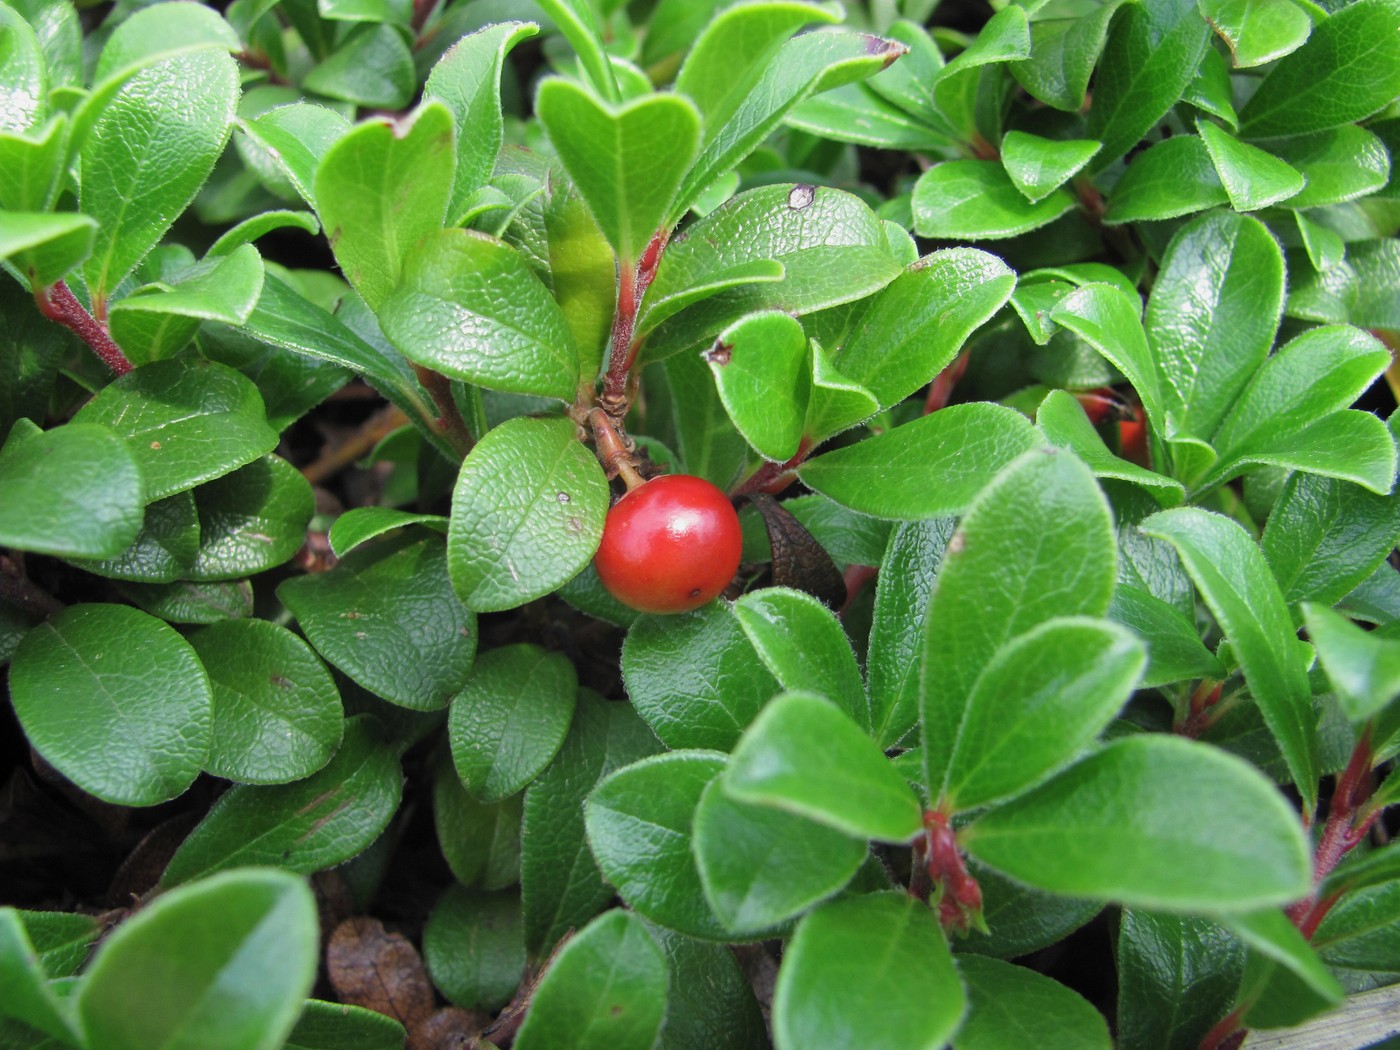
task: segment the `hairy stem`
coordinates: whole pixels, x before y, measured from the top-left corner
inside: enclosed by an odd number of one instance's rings
[[[629,377],[640,347],[635,335],[639,306],[646,291],[654,277],[670,235],[669,229],[661,229],[655,234],[637,263],[620,256],[618,260],[618,296],[609,343],[609,362],[599,403],[613,420],[621,421],[630,405]]]
[[[66,283],[61,280],[46,288],[36,288],[34,295],[39,310],[47,318],[68,328],[84,341],[113,372],[120,376],[132,370],[132,363],[112,339],[105,324],[95,318],[78,300]]]
[[[794,456],[782,463],[767,461],[729,493],[733,498],[759,492],[775,495],[784,490],[796,478],[795,470],[807,457],[812,447],[810,440],[804,435]]]
[[[464,457],[473,448],[475,441],[460,412],[452,395],[451,381],[442,374],[419,365],[414,365],[414,370],[421,384],[431,397],[436,411],[435,419],[430,420],[432,426],[443,435],[456,451]]]

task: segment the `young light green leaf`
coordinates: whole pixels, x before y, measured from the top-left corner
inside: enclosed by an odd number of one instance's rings
[[[712,910],[734,937],[742,939],[771,934],[773,928],[844,888],[868,855],[867,842],[789,812],[767,806],[742,803],[728,795],[717,778],[704,789],[694,816],[692,847],[705,894]]]
[[[316,204],[314,186],[318,167],[331,146],[352,127],[348,121],[335,111],[309,103],[295,103],[280,107],[239,122],[240,131],[262,149],[285,174],[302,198],[314,208]]]
[[[536,96],[536,111],[564,165],[624,266],[635,266],[648,242],[662,227],[674,208],[675,195],[700,143],[700,117],[693,104],[679,94],[648,95],[615,107],[596,100],[587,90],[561,77],[544,80]]]
[[[979,99],[985,84],[1007,83],[1004,77],[997,78],[994,66],[1029,58],[1031,49],[1027,9],[1020,5],[1010,5],[994,13],[953,59],[933,74],[931,121],[958,143],[971,143],[980,139],[995,141],[1000,137],[1000,116],[989,112],[985,99]],[[1004,90],[999,86],[985,89],[991,94]]]
[[[316,976],[317,930],[315,899],[303,881],[278,871],[253,870],[227,873],[162,896],[118,928],[102,945],[78,992],[77,1007],[92,1050],[272,1050],[285,1044]],[[153,980],[163,993],[155,999],[145,992]]]
[[[8,260],[27,277],[32,287],[42,289],[54,284],[91,255],[98,226],[95,220],[85,215],[69,213],[57,214],[50,213],[9,211],[0,215],[0,259]]]
[[[1120,1042],[1150,1050],[1195,1050],[1210,1029],[1229,1012],[1244,964],[1244,947],[1213,920],[1159,913],[1132,908],[1122,910],[1116,953],[1119,978],[1117,1017]]]
[[[82,1046],[83,1038],[67,1007],[52,990],[38,954],[17,912],[12,907],[0,908],[0,977],[6,989],[5,1001],[0,1004],[0,1016],[11,1018],[52,1037],[61,1045]],[[0,39],[3,39],[3,25],[0,25]]]
[[[1109,1050],[1113,1045],[1104,1016],[1080,994],[1041,973],[990,957],[962,954],[956,958],[957,970],[965,985],[968,1003],[966,1018],[951,1041],[952,1050],[996,1050],[1015,1045],[1034,1045],[1040,1050]]]
[[[781,688],[755,653],[729,603],[716,602],[679,616],[643,616],[633,625],[622,645],[622,672],[629,700],[662,742],[671,748],[709,748],[728,752],[762,707]]]
[[[1101,148],[1101,143],[1085,139],[1063,140],[1048,139],[1030,133],[1013,130],[1004,135],[1001,146],[1001,161],[1012,182],[1030,203],[1036,203],[1045,198],[1079,172]]]
[[[475,615],[458,600],[447,577],[444,542],[440,537],[404,534],[355,550],[328,572],[289,578],[276,591],[319,653],[363,687],[393,703],[413,710],[430,711],[444,709],[468,676],[476,649]]]
[[[149,806],[178,796],[193,782],[209,750],[213,705],[209,681],[191,646],[167,624],[128,606],[88,603],[71,607],[29,632],[15,653],[9,676],[13,708],[31,745],[59,771],[88,793],[118,805]]]
[[[489,25],[459,39],[434,66],[428,76],[424,89],[425,96],[441,101],[451,111],[456,132],[456,170],[447,215],[449,223],[456,224],[462,215],[468,198],[488,182],[503,140],[501,81],[506,55],[521,41],[537,34],[540,28],[531,22],[501,22]]]
[[[809,594],[783,587],[767,587],[743,596],[734,604],[734,614],[760,658],[784,689],[818,693],[829,699],[864,730],[871,729],[871,713],[864,683],[847,635],[832,612]]]
[[[1302,606],[1309,639],[1316,648],[1319,660],[1331,683],[1342,710],[1353,723],[1363,722],[1400,695],[1400,641],[1363,630],[1341,615],[1323,605],[1305,601]]]
[[[608,504],[607,482],[595,457],[575,439],[573,422],[565,418],[517,418],[500,425],[479,442],[464,462],[454,492],[448,539],[448,568],[455,590],[467,607],[482,611],[508,610],[553,590],[580,571],[596,550]]]
[[[610,102],[620,101],[620,91],[612,64],[603,47],[592,3],[587,0],[539,0],[540,7],[578,54],[582,66],[593,88]]]
[[[82,268],[94,303],[104,302],[186,208],[211,171],[230,134],[238,92],[238,69],[226,50],[206,49],[173,53],[137,70],[96,117],[80,143],[81,182],[78,208],[99,223],[93,253]],[[200,84],[200,105],[190,107],[187,85]]]
[[[670,929],[708,940],[727,941],[727,933],[706,902],[692,849],[692,823],[703,790],[725,767],[725,757],[714,751],[674,751],[644,759],[614,772],[594,788],[584,809],[589,845],[603,875],[634,911]]]
[[[1139,684],[1140,688],[1152,688],[1189,679],[1212,678],[1223,681],[1227,674],[1219,659],[1202,643],[1198,627],[1174,607],[1145,589],[1119,581],[1108,614],[1112,620],[1131,629],[1141,638],[1148,640],[1148,663]]]
[[[936,128],[889,101],[866,83],[853,83],[808,98],[788,113],[784,120],[785,125],[825,138],[871,148],[944,154],[957,148],[941,124]],[[887,68],[886,73],[899,69],[904,63],[904,59]]]
[[[126,439],[144,481],[146,501],[152,502],[229,473],[272,452],[279,436],[267,425],[263,401],[253,383],[227,366],[195,358],[180,358],[143,365],[112,382],[78,412],[73,422],[104,424]]]
[[[561,949],[534,990],[531,1003],[514,1045],[521,1050],[651,1050],[664,1020],[668,981],[666,958],[637,915],[615,909],[593,921]]]
[[[1312,941],[1315,951],[1329,967],[1368,971],[1386,971],[1400,963],[1400,951],[1394,943],[1393,931],[1400,920],[1400,882],[1392,881],[1348,892],[1324,917]]]
[[[1073,395],[1064,390],[1053,390],[1042,402],[1036,414],[1036,424],[1051,444],[1070,449],[1099,477],[1128,481],[1149,489],[1154,497],[1165,506],[1174,506],[1185,500],[1185,490],[1181,483],[1121,458],[1111,452],[1088,418],[1082,406]]]
[[[126,442],[105,426],[76,422],[43,433],[24,422],[14,426],[0,451],[0,488],[7,494],[0,506],[0,545],[24,551],[70,557],[111,558],[120,555],[136,539],[142,528],[145,500],[140,469]]]
[[[42,119],[47,106],[48,78],[46,66],[38,38],[28,22],[16,11],[6,5],[0,8],[0,51],[6,59],[3,73],[0,77],[0,130],[23,132]]]
[[[1197,212],[1228,203],[1229,197],[1204,142],[1199,136],[1178,135],[1152,145],[1132,158],[1126,171],[1114,188],[1104,215],[1104,222],[1111,225],[1148,220],[1163,220]]]
[[[1400,92],[1400,9],[1388,0],[1360,0],[1315,25],[1305,44],[1279,60],[1240,111],[1241,132],[1252,139],[1318,131],[1359,120],[1388,105]]]
[[[213,692],[213,727],[210,752],[203,767],[213,775],[248,783],[283,783],[304,778],[324,766],[341,744],[345,721],[339,693],[328,671],[305,642],[283,627],[264,619],[222,620],[192,635],[190,642],[208,674]]]
[[[1157,513],[1139,524],[1143,532],[1167,540],[1176,550],[1220,625],[1244,671],[1246,682],[1281,750],[1297,789],[1310,804],[1316,797],[1319,769],[1317,723],[1304,661],[1298,648],[1292,620],[1260,549],[1239,524],[1199,508],[1187,507]]]
[[[434,984],[452,1003],[470,1010],[497,1011],[511,1000],[520,984],[526,965],[518,891],[483,893],[471,891],[460,885],[451,885],[436,905],[423,930],[423,957]]]
[[[236,52],[241,46],[237,33],[216,10],[196,4],[178,3],[157,3],[135,11],[118,24],[104,44],[93,71],[92,80],[95,85],[106,81],[125,67],[144,63],[151,59],[179,51],[210,47]]]
[[[826,904],[803,919],[786,948],[771,1007],[776,1050],[841,1050],[857,1046],[898,1046],[912,1050],[932,1050],[944,1046],[962,1019],[968,1004],[960,976],[933,911],[904,893],[876,893]]]
[[[272,786],[238,785],[225,792],[175,853],[160,880],[161,888],[170,888],[224,870],[249,865],[267,865],[307,874],[339,864],[359,854],[378,837],[398,808],[402,792],[402,776],[394,750],[376,719],[361,715],[345,721],[343,743],[330,762],[310,777],[291,783]]]
[[[1035,430],[1021,413],[990,402],[952,406],[904,424],[885,433],[814,457],[799,468],[799,476],[807,486],[854,510],[880,518],[911,520],[958,513],[965,509],[979,490],[1002,468],[1041,442]],[[927,484],[930,477],[939,478],[937,487]]]
[[[771,701],[740,739],[721,782],[726,793],[742,802],[770,806],[800,815],[856,837],[903,843],[912,839],[921,829],[921,806],[908,784],[855,722],[827,699],[813,693],[787,692]]]
[[[1266,0],[1198,0],[1198,6],[1215,32],[1229,46],[1235,68],[1255,67],[1276,60],[1294,51],[1306,41],[1312,29],[1312,23],[1302,8],[1293,4],[1274,4]]]
[[[1210,121],[1198,120],[1196,126],[1234,209],[1239,212],[1254,211],[1293,198],[1303,190],[1307,180],[1297,170],[1267,151],[1237,140]]]
[[[442,227],[452,191],[455,160],[452,115],[442,103],[430,101],[399,123],[381,119],[367,122],[338,137],[326,151],[315,171],[313,195],[319,216],[345,276],[373,310],[379,310],[401,279],[405,261],[418,259],[414,250],[420,239]]]
[[[585,690],[580,696],[570,732],[554,761],[526,792],[522,829],[521,887],[526,947],[534,957],[545,955],[567,931],[581,927],[607,904],[614,892],[604,883],[587,845],[583,803],[595,786],[613,771],[661,749],[658,742],[627,704],[607,702]]]
[[[496,802],[523,789],[553,758],[565,738],[574,711],[578,677],[568,658],[525,643],[493,648],[480,656],[452,703],[448,720],[448,734],[455,768],[466,789],[482,802]]]
[[[51,978],[74,976],[86,961],[95,942],[99,939],[99,927],[96,919],[90,916],[76,913],[23,910],[14,913],[18,919],[44,973]]]
[[[1150,734],[1116,740],[1015,802],[993,810],[959,832],[959,839],[971,855],[1013,878],[1051,892],[1109,900],[1151,909],[1221,914],[1285,903],[1306,893],[1311,880],[1309,850],[1296,814],[1273,784],[1244,760],[1177,736]]]
[[[1100,6],[1083,13],[1073,8],[1060,13],[1061,17],[1037,17],[1029,26],[1031,45],[1029,58],[1010,63],[1009,69],[1020,84],[1033,97],[1061,111],[1076,113],[1084,107],[1089,81],[1105,45],[1111,21],[1125,0],[1109,0]]]
[[[1116,549],[1110,510],[1090,471],[1071,455],[1057,449],[1026,452],[981,491],[948,545],[929,610],[922,657],[921,688],[927,785],[942,785],[976,680],[1006,642],[1056,616],[1101,616],[1107,611],[1116,575]]]
[[[1074,759],[1118,713],[1136,685],[1146,661],[1145,645],[1132,633],[1110,622],[1088,617],[1065,617],[1048,620],[1001,646],[973,685],[952,747],[941,788],[934,792],[958,810],[972,809],[1016,795]]]
[[[335,50],[304,76],[303,85],[311,92],[364,107],[393,111],[405,110],[413,98],[417,80],[412,53],[407,42],[405,29],[383,23],[363,23],[351,29],[337,43]]]
[[[1328,1005],[1337,1005],[1345,995],[1344,991],[1302,934],[1283,912],[1274,908],[1227,916],[1222,919],[1223,924],[1251,949],[1251,953],[1282,967],[1305,986],[1308,992],[1325,1000]],[[1250,999],[1249,991],[1256,979],[1263,983],[1266,978],[1260,972],[1261,968],[1257,960],[1251,959],[1247,964],[1240,997],[1247,1003]]]
[[[766,311],[748,315],[719,333],[713,346],[701,354],[714,376],[719,396],[735,426],[758,452],[772,461],[783,462],[796,453],[802,437],[810,387],[806,366],[809,359],[807,338],[799,321],[782,311]]]
[[[520,253],[503,241],[472,230],[448,229],[423,239],[402,266],[402,283],[382,301],[380,317],[385,333],[410,360],[455,378],[510,393],[535,394],[571,403],[585,377],[579,352],[560,307]]]
[[[912,202],[916,232],[921,236],[952,240],[982,240],[1012,237],[1046,225],[1067,212],[1074,206],[1074,199],[1062,188],[1055,188],[1032,203],[1015,184],[1000,162],[989,160],[960,159],[937,164],[921,175],[914,188]]]
[[[69,121],[67,115],[55,115],[47,124],[24,133],[6,133],[0,130],[0,208],[10,212],[6,223],[17,213],[27,212],[58,217],[46,210],[53,207],[58,192],[68,145]]]

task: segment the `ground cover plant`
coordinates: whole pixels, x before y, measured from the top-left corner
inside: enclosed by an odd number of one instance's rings
[[[0,834],[0,1046],[121,1050],[480,1048],[1214,1048],[1323,1016],[1350,1017],[1400,976],[1400,773],[1400,525],[1390,347],[1399,333],[1400,2],[1396,0],[869,0],[656,0],[235,0],[222,9],[188,2],[5,0],[0,12],[0,654],[7,667]]]

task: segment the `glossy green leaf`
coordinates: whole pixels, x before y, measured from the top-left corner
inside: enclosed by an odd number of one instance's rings
[[[1108,614],[1111,619],[1129,628],[1148,643],[1148,662],[1140,683],[1140,688],[1155,688],[1161,685],[1192,679],[1209,678],[1223,680],[1227,674],[1219,659],[1203,644],[1197,625],[1168,603],[1146,590],[1120,581],[1116,588]]]
[[[698,1046],[725,1047],[729,1050],[765,1050],[769,1045],[766,1025],[753,991],[737,962],[734,952],[728,946],[699,941],[660,927],[648,927],[666,955],[671,977],[667,998],[666,1017],[656,1050],[686,1050]]]
[[[383,302],[381,317],[385,332],[409,359],[447,375],[505,392],[535,394],[572,402],[583,379],[580,357],[562,313],[545,286],[533,273],[522,255],[504,242],[472,230],[445,230],[423,241],[404,263],[402,284]]]
[[[501,79],[506,56],[519,42],[537,34],[538,26],[528,22],[501,22],[489,25],[458,40],[434,66],[427,79],[424,91],[426,97],[439,100],[451,111],[456,132],[456,169],[448,212],[449,223],[458,220],[470,195],[487,184],[503,140],[503,120],[501,106]]]
[[[292,783],[272,786],[238,785],[225,792],[176,851],[159,882],[167,889],[227,869],[260,864],[308,874],[339,864],[359,854],[377,838],[399,807],[402,790],[402,777],[396,755],[381,726],[373,717],[361,715],[345,721],[343,742],[331,761],[311,776]]]
[[[286,175],[303,200],[315,208],[316,202],[314,190],[316,174],[321,161],[334,143],[350,129],[351,125],[342,115],[325,107],[309,103],[295,103],[274,109],[238,123],[241,131],[260,147]]]
[[[1183,101],[1203,112],[1217,118],[1233,131],[1238,129],[1238,118],[1235,110],[1233,85],[1230,66],[1219,50],[1214,47],[1208,47],[1203,54],[1200,66],[1183,96]]]
[[[769,702],[738,743],[721,782],[725,791],[738,801],[775,807],[811,819],[855,837],[903,843],[912,839],[921,829],[921,806],[909,786],[857,724],[827,699],[813,693],[787,692]]]
[[[1235,139],[1212,122],[1197,120],[1197,127],[1233,208],[1240,212],[1257,210],[1293,198],[1304,188],[1306,180],[1301,173],[1269,152]]]
[[[1279,1019],[1266,1018],[1263,1014],[1278,1009],[1272,1000],[1274,990],[1286,991],[1293,1000],[1284,1007],[1286,1013],[1301,1008],[1311,1015],[1319,1007],[1335,1006],[1343,1000],[1344,991],[1303,935],[1281,910],[1268,909],[1225,917],[1224,925],[1251,948],[1238,996],[1247,1006],[1244,1022],[1257,1024],[1261,1027],[1280,1027]],[[1284,971],[1287,976],[1281,990],[1269,971]],[[1262,1001],[1254,1001],[1262,986],[1273,984],[1275,989],[1265,990]],[[1294,996],[1295,988],[1303,994]],[[1314,1007],[1312,1000],[1322,1000]],[[1293,1023],[1294,1017],[1282,1022]]]
[[[1300,211],[1294,211],[1294,219],[1306,253],[1313,268],[1319,272],[1328,270],[1343,264],[1346,246],[1341,237],[1332,230],[1310,220]]]
[[[1302,607],[1310,641],[1314,646],[1343,712],[1354,723],[1363,722],[1400,695],[1400,641],[1361,629],[1342,616],[1323,605],[1307,602]]]
[[[81,1045],[82,1038],[75,1019],[50,987],[40,958],[17,912],[12,907],[0,908],[0,976],[6,988],[5,1001],[0,1006],[0,1015],[23,1023],[48,1035],[63,1045]]]
[[[612,895],[589,852],[582,805],[595,786],[610,773],[661,748],[646,726],[626,704],[606,701],[587,692],[581,693],[570,732],[556,758],[526,792],[522,830],[521,882],[525,943],[532,956],[544,955],[568,930],[580,928],[606,905]]]
[[[355,550],[330,571],[288,579],[278,587],[278,596],[296,618],[302,631],[323,657],[368,690],[400,706],[422,711],[444,709],[463,684],[472,665],[477,639],[475,617],[455,596],[447,576],[443,541],[435,536],[421,538],[408,534]]]
[[[690,936],[721,941],[728,940],[725,929],[715,917],[706,901],[692,850],[692,824],[702,791],[725,768],[724,756],[714,751],[674,751],[644,759],[614,772],[593,788],[584,811],[589,845],[604,877],[634,911],[657,923]]]
[[[1360,0],[1315,25],[1305,44],[1279,60],[1240,112],[1242,133],[1256,138],[1313,132],[1349,123],[1367,116],[1387,105],[1400,93],[1400,10],[1387,0]]]
[[[90,916],[76,913],[23,910],[15,913],[44,973],[52,978],[73,976],[86,961],[99,935],[98,921]]]
[[[340,695],[328,671],[306,643],[285,628],[264,619],[222,620],[192,635],[190,642],[208,674],[213,693],[213,729],[209,756],[203,767],[216,776],[247,783],[281,783],[304,778],[324,766],[341,743],[344,725]]]
[[[773,999],[772,1020],[775,1046],[780,1050],[840,1050],[860,1046],[898,1046],[916,1050],[933,1050],[944,1045],[960,1023],[967,1006],[963,985],[933,910],[905,894],[882,893],[858,896],[825,905],[802,920],[786,948]]]
[[[736,938],[748,938],[769,934],[773,928],[837,892],[849,882],[867,856],[867,842],[789,812],[768,806],[742,803],[726,794],[717,778],[703,792],[693,822],[693,849],[704,892],[714,913]]]
[[[188,572],[188,579],[208,581],[242,578],[288,562],[303,546],[315,507],[311,487],[301,473],[280,457],[268,456],[194,489],[200,536],[198,552]]]
[[[590,0],[541,0],[540,7],[578,54],[582,66],[594,89],[610,102],[617,102],[620,93],[613,67],[602,45],[602,38],[597,25],[594,8]]]
[[[809,357],[807,339],[800,322],[781,310],[749,314],[721,332],[703,356],[711,371],[721,400],[734,424],[751,446],[768,459],[781,463],[796,453],[802,436],[810,386],[806,367]]]
[[[1042,1050],[1109,1050],[1113,1045],[1104,1016],[1080,994],[1037,971],[990,958],[965,954],[957,956],[957,970],[965,985],[968,1003],[967,1015],[951,1042],[952,1050],[996,1050],[1017,1044],[1034,1045]]]
[[[735,603],[734,612],[742,629],[765,665],[783,689],[813,692],[825,696],[867,732],[871,726],[871,711],[862,677],[848,638],[834,613],[808,594],[788,588],[770,587],[747,593]]]
[[[402,277],[406,260],[418,260],[414,250],[421,239],[442,227],[452,191],[454,164],[454,136],[452,115],[443,104],[431,101],[397,124],[383,119],[366,122],[337,138],[321,159],[314,175],[314,198],[321,221],[344,274],[372,309],[379,310]]]
[[[1305,599],[1328,605],[1339,601],[1370,576],[1400,540],[1400,499],[1393,495],[1378,495],[1352,483],[1297,472],[1289,479],[1274,506],[1261,538],[1261,547],[1287,602],[1292,603]]]
[[[90,256],[96,239],[97,225],[94,219],[85,215],[67,213],[15,212],[0,213],[0,257],[9,261],[27,277],[34,288],[45,288],[55,283]]]
[[[951,137],[943,129],[933,127],[883,97],[866,82],[846,85],[808,98],[788,113],[784,122],[788,126],[825,138],[870,148],[924,152],[942,152],[954,147]],[[901,59],[884,72],[890,72],[902,66],[907,59]]]
[[[243,325],[258,302],[264,278],[263,262],[256,248],[246,244],[225,256],[213,258],[195,266],[176,283],[151,285],[113,303],[109,315],[110,332],[135,365],[172,356],[190,341],[202,321],[217,321],[233,325]]]
[[[417,514],[386,507],[365,506],[352,508],[338,516],[328,532],[327,537],[332,550],[338,557],[342,557],[358,546],[390,531],[415,525],[424,525],[438,532],[445,532],[448,519],[443,515]]]
[[[933,120],[957,142],[996,141],[1000,136],[1000,117],[986,111],[1000,103],[991,101],[1005,92],[1006,77],[999,77],[997,66],[1029,58],[1031,49],[1027,9],[1020,5],[1010,5],[994,13],[953,59],[932,75]]]
[[[450,575],[457,593],[469,608],[486,611],[512,608],[547,593],[575,575],[594,554],[609,500],[606,481],[595,457],[575,439],[573,422],[564,418],[518,418],[500,425],[479,442],[465,461],[455,489],[448,538]]]
[[[521,790],[551,761],[565,738],[574,711],[578,677],[568,658],[526,643],[493,648],[480,656],[452,703],[448,721],[449,740],[457,773],[470,793],[484,802],[498,801]]]
[[[1115,186],[1104,215],[1104,222],[1111,225],[1148,220],[1165,220],[1226,204],[1229,197],[1203,140],[1198,136],[1178,135],[1152,145],[1132,158],[1126,171]]]
[[[1029,24],[1031,50],[1028,58],[1010,63],[1009,70],[1030,95],[1056,109],[1075,113],[1083,108],[1091,75],[1106,43],[1109,27],[1123,0],[1108,0],[1104,4],[1087,12],[1073,7],[1056,11],[1057,17],[1038,17]]]
[[[24,551],[61,556],[100,558],[119,556],[141,532],[145,502],[140,468],[125,441],[104,426],[76,422],[42,433],[25,422],[13,427],[0,453],[0,488],[7,494],[0,506],[0,545]]]
[[[633,265],[674,209],[675,195],[699,145],[701,121],[694,105],[680,94],[647,95],[614,108],[595,99],[586,89],[560,77],[544,81],[537,92],[536,111],[564,165],[624,266]]]
[[[172,53],[139,69],[97,115],[80,144],[81,183],[78,208],[99,222],[93,254],[82,267],[86,283],[95,300],[103,301],[151,249],[190,202],[208,176],[230,133],[238,91],[238,69],[226,50],[204,49]],[[190,84],[200,84],[200,104],[191,107],[187,91]]]
[[[761,708],[781,688],[754,651],[729,603],[715,602],[679,616],[642,616],[632,627],[623,643],[621,668],[629,700],[663,743],[672,748],[710,748],[728,752]]]
[[[995,809],[960,831],[959,840],[974,857],[1018,880],[1056,893],[1113,900],[1144,908],[1217,914],[1286,903],[1306,893],[1311,880],[1309,851],[1295,812],[1271,782],[1245,761],[1211,747],[1174,736],[1150,734],[1116,740],[1010,805]]]
[[[1015,184],[998,161],[961,159],[937,164],[921,175],[913,191],[915,230],[921,236],[952,240],[982,240],[1012,237],[1046,225],[1074,207],[1074,199],[1062,188],[1052,189],[1032,203]]]
[[[248,580],[224,583],[200,583],[179,581],[168,584],[127,584],[121,587],[122,594],[147,612],[173,623],[208,624],[226,619],[252,616],[253,592]]]
[[[50,219],[70,217],[55,215],[47,211],[55,202],[63,171],[63,165],[68,144],[69,122],[65,115],[57,115],[46,124],[24,133],[0,131],[0,208],[10,212],[6,222],[11,221],[15,213],[29,212],[49,215]]]
[[[1312,24],[1302,8],[1291,3],[1273,4],[1266,0],[1198,0],[1198,6],[1214,30],[1229,47],[1236,69],[1257,66],[1280,58],[1294,51],[1306,41],[1312,29]]]
[[[1094,103],[1089,112],[1087,137],[1103,142],[1103,149],[1094,158],[1091,171],[1103,170],[1134,146],[1168,111],[1192,81],[1209,42],[1209,26],[1191,3],[1179,2],[1148,5],[1125,5],[1114,21],[1095,76]]]
[[[1287,201],[1289,207],[1301,209],[1343,202],[1375,192],[1387,184],[1392,168],[1390,155],[1381,139],[1366,129],[1350,124],[1318,132],[1270,142],[1270,152],[1287,162],[1307,179],[1307,186]]]
[[[1130,909],[1123,909],[1117,945],[1119,983],[1117,1010],[1119,1038],[1123,1043],[1148,1050],[1196,1050],[1206,1033],[1229,1012],[1244,963],[1244,948],[1217,923],[1205,919]]]
[[[1151,516],[1140,525],[1146,534],[1163,538],[1173,545],[1220,625],[1244,671],[1246,682],[1283,754],[1293,781],[1306,800],[1315,800],[1319,774],[1317,724],[1304,659],[1296,640],[1292,620],[1262,553],[1240,525],[1222,516],[1197,508],[1180,508]]]
[[[948,545],[928,614],[922,656],[921,689],[927,785],[942,784],[978,677],[1006,642],[1049,620],[1063,616],[1101,616],[1107,611],[1117,571],[1110,509],[1088,469],[1069,453],[1055,450],[1028,452],[999,474],[976,498]]]
[[[1173,237],[1146,308],[1146,327],[1156,360],[1160,363],[1167,412],[1177,414],[1179,433],[1209,440],[1270,351],[1281,313],[1284,281],[1282,252],[1266,228],[1254,218],[1217,212],[1192,221]]]
[[[113,381],[76,414],[74,422],[104,424],[126,439],[144,481],[146,501],[151,502],[222,476],[263,457],[277,445],[278,435],[267,425],[262,397],[250,381],[226,366],[189,357],[147,364]]]
[[[1004,644],[988,662],[969,694],[940,788],[934,792],[962,811],[1017,795],[1073,760],[1118,713],[1137,683],[1146,661],[1145,644],[1129,631],[1109,622],[1087,617],[1051,618]]]
[[[989,403],[952,406],[902,425],[881,435],[816,456],[799,468],[799,477],[811,488],[856,511],[882,518],[909,520],[959,513],[966,508],[976,494],[1001,468],[1041,442],[1035,430],[1019,412]],[[938,486],[928,485],[929,477],[938,477]]]
[[[520,794],[494,804],[480,803],[467,794],[449,761],[435,763],[433,774],[433,814],[438,843],[444,858],[457,881],[464,885],[488,891],[503,889],[518,884],[521,879],[521,829],[524,798]]]
[[[432,911],[423,932],[423,956],[434,984],[452,1003],[467,1009],[499,1011],[514,995],[523,977],[526,965],[518,892],[476,893],[455,884],[449,888]]]
[[[32,28],[21,15],[7,5],[0,9],[0,55],[5,58],[4,72],[0,76],[0,130],[24,131],[43,117],[47,102],[48,80],[46,65],[39,41]]]
[[[303,83],[307,89],[321,95],[362,106],[390,110],[400,110],[407,107],[414,95],[416,80],[413,57],[402,29],[383,23],[368,23],[354,28],[339,42],[334,52],[305,75]]]
[[[71,607],[32,630],[20,644],[10,670],[10,689],[15,712],[31,745],[53,766],[88,793],[119,805],[152,805],[180,795],[192,782],[208,753],[212,718],[210,684],[192,648],[170,626],[127,606],[89,603]]]
[[[93,83],[107,80],[125,67],[180,50],[212,47],[235,52],[240,46],[238,35],[216,10],[199,5],[180,3],[157,3],[137,10],[118,24],[104,44],[93,71]]]
[[[1099,477],[1128,481],[1151,490],[1154,497],[1163,505],[1174,506],[1185,500],[1185,490],[1181,483],[1117,456],[1108,447],[1090,422],[1083,408],[1074,396],[1063,390],[1054,390],[1042,402],[1036,414],[1037,425],[1050,443],[1070,449]]]
[[[1001,149],[1002,164],[1013,183],[1029,202],[1035,203],[1045,198],[1079,172],[1101,148],[1100,142],[1085,139],[1055,140],[1020,131],[1009,131],[1002,140]]]
[[[532,993],[530,1007],[514,1044],[520,1050],[651,1050],[664,1020],[668,980],[667,960],[639,917],[616,909],[594,920],[561,949]]]
[[[970,335],[1004,306],[1015,285],[1015,274],[997,257],[969,247],[939,250],[920,259],[872,298],[856,329],[835,356],[834,363],[843,376],[865,388],[877,398],[881,408],[890,408],[929,382],[956,357]],[[833,428],[819,414],[809,422],[808,433],[815,438],[825,437]]]
[[[282,1050],[399,1050],[405,1038],[403,1026],[389,1016],[359,1007],[310,999],[305,1002],[303,1011]]]
[[[1346,246],[1346,259],[1322,273],[1299,272],[1292,283],[1288,304],[1289,316],[1318,321],[1348,321],[1361,327],[1394,328],[1400,325],[1400,295],[1400,245],[1392,236],[1378,239],[1352,240]]]
[[[162,896],[124,923],[103,943],[78,992],[77,1005],[92,1050],[271,1050],[284,1045],[315,979],[317,948],[316,908],[312,894],[303,881],[273,870],[229,872]]]

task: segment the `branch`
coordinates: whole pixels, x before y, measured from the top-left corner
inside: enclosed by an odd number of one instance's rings
[[[47,318],[68,328],[81,338],[113,372],[120,376],[132,370],[132,363],[112,339],[105,325],[94,318],[78,300],[66,283],[61,280],[46,288],[36,288],[34,295],[40,312]]]

